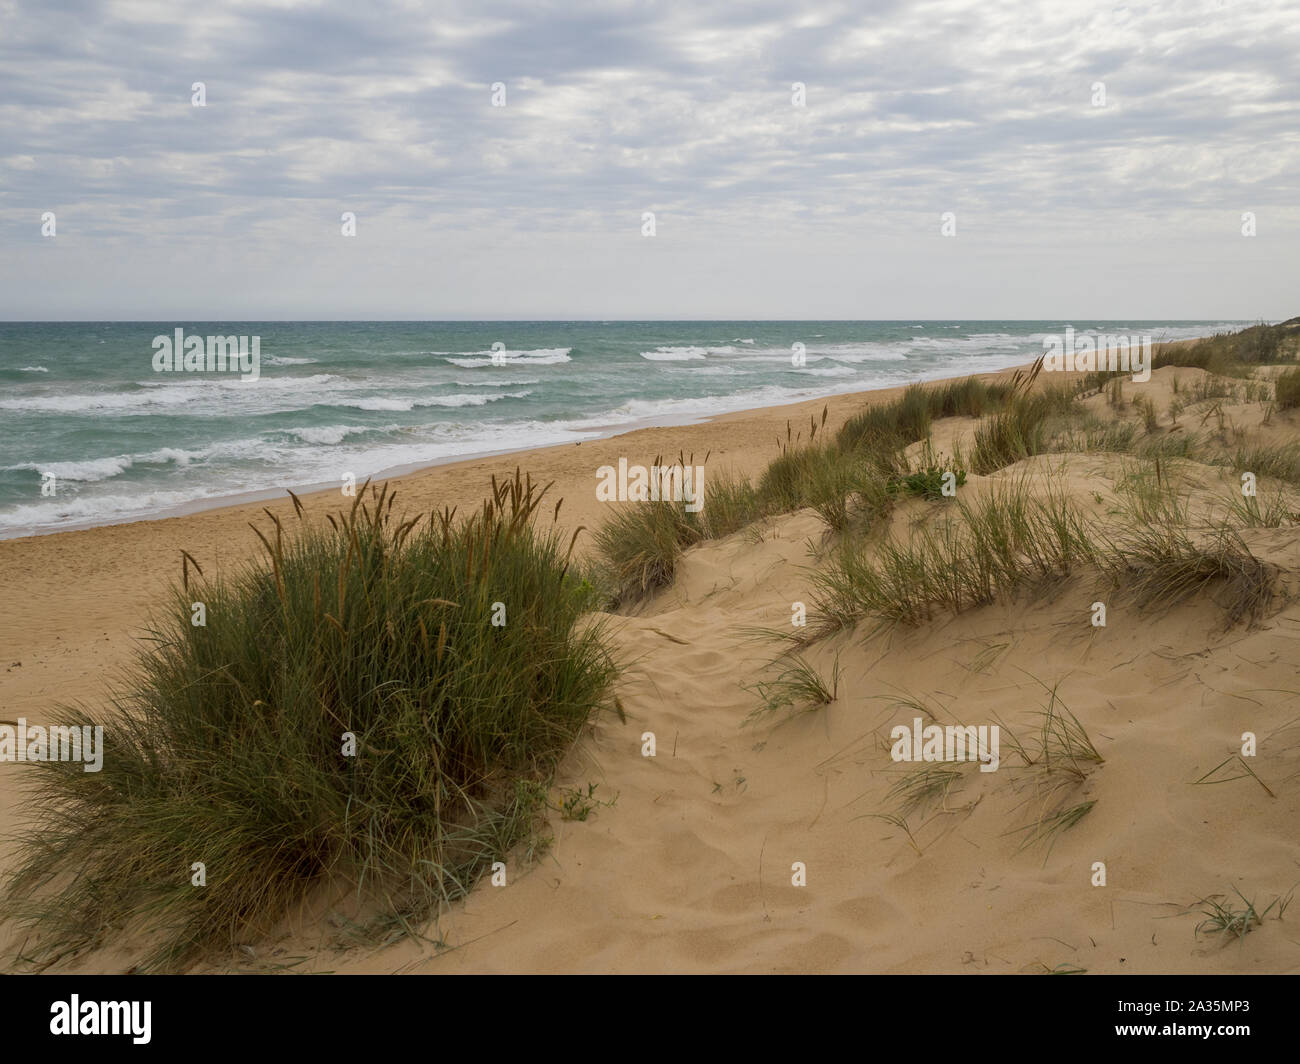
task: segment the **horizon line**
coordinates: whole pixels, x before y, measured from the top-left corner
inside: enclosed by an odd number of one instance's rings
[[[910,322],[927,323],[974,322],[1043,322],[1076,320],[1197,323],[1236,322],[1272,323],[1269,318],[1254,316],[1215,316],[1200,318],[1081,315],[1056,315],[1047,317],[935,318],[915,317],[893,318],[847,318],[825,317],[801,318],[620,318],[616,317],[566,318],[270,318],[263,317],[215,318],[192,316],[176,316],[164,318],[50,318],[36,319],[0,318],[0,325],[15,324],[159,324],[186,321],[211,323],[264,322],[291,324],[321,323],[350,324],[649,324],[661,323],[708,324],[714,323],[781,324],[803,322],[884,324]]]

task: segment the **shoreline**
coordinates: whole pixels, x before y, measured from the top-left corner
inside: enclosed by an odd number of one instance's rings
[[[359,478],[357,482],[393,480],[456,465],[611,439],[648,429],[684,428],[813,404],[894,392],[918,383],[930,385],[971,377],[991,378],[1031,366],[1033,359],[998,368],[956,373],[941,370],[934,377],[923,372],[906,383],[845,390],[822,391],[813,396],[770,405],[746,406],[706,413],[645,415],[625,422],[596,424],[572,431],[576,439],[555,443],[482,450],[384,467]],[[247,506],[284,497],[289,490],[302,497],[336,491],[336,481],[316,481],[256,488],[195,498],[151,512],[92,518],[79,517],[55,526],[24,527],[0,530],[0,544],[96,529],[170,520],[234,507]],[[1175,346],[1207,339],[1208,334],[1195,337],[1155,341],[1153,347]],[[718,397],[725,404],[733,397]]]
[[[767,406],[746,407],[709,414],[647,416],[626,423],[592,426],[580,440],[497,450],[476,451],[417,463],[406,463],[381,469],[369,475],[371,481],[397,480],[437,469],[613,439],[650,429],[686,428],[813,404],[900,391],[913,383],[934,384],[971,377],[991,378],[1033,366],[1032,361],[998,369],[933,377],[922,376],[909,383],[839,392],[827,392],[813,397]],[[284,498],[289,490],[302,497],[321,495],[338,490],[333,482],[315,482],[296,485],[282,485],[194,499],[148,514],[101,519],[79,519],[54,528],[24,529],[12,532],[0,531],[0,544],[94,530],[182,518]],[[1169,343],[1184,343],[1189,341],[1165,341]]]

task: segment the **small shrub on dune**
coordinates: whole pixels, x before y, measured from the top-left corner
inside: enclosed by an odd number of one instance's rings
[[[888,489],[891,494],[908,494],[931,500],[938,500],[945,497],[944,490],[945,484],[950,483],[954,490],[965,485],[967,477],[965,471],[935,464],[928,464],[925,468],[896,478],[888,483]]]
[[[466,519],[397,520],[388,491],[363,493],[326,528],[305,520],[296,528],[266,530],[266,558],[220,580],[186,579],[107,717],[80,711],[68,722],[105,724],[103,770],[86,774],[78,762],[40,763],[31,806],[41,811],[8,884],[7,915],[30,925],[22,959],[40,965],[101,944],[110,932],[137,932],[151,945],[142,967],[174,971],[212,949],[228,949],[268,930],[317,887],[347,886],[376,922],[408,928],[472,887],[479,875],[530,834],[553,769],[607,691],[614,672],[599,625],[579,623],[591,604],[591,587],[570,567],[572,544],[536,530],[532,518],[544,494],[516,475]],[[206,626],[191,625],[191,601],[206,605]],[[203,863],[207,885],[191,885],[192,867]]]

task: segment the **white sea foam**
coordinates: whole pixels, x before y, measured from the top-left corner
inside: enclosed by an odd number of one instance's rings
[[[205,458],[210,454],[211,448],[192,450],[169,447],[164,447],[134,459],[132,464],[173,464],[179,467],[187,467],[192,460]]]
[[[697,360],[712,356],[736,354],[738,349],[730,345],[704,346],[662,346],[650,351],[639,352],[642,358],[652,361],[678,361]],[[752,341],[737,341],[751,343]]]
[[[333,425],[327,426],[292,428],[285,431],[305,443],[317,445],[335,445],[341,443],[347,436],[373,431],[365,426]]]
[[[822,346],[808,349],[807,358],[809,362],[825,359],[845,363],[861,363],[906,361],[908,357],[906,352],[891,345],[869,344],[858,345],[844,344]]]
[[[202,407],[228,409],[235,405],[242,409],[288,402],[293,407],[301,406],[304,394],[331,391],[346,381],[330,373],[275,381],[264,378],[256,383],[228,379],[194,380],[178,383],[149,380],[138,382],[139,387],[129,391],[42,395],[0,400],[0,410],[59,414],[127,412],[146,411],[152,408]]]
[[[423,407],[441,407],[445,408],[480,407],[492,402],[512,398],[523,398],[533,393],[526,391],[514,393],[443,395],[420,398],[386,397],[375,397],[355,399],[337,399],[329,405],[375,411],[408,411]]]
[[[72,523],[97,523],[155,514],[172,507],[222,494],[220,490],[191,489],[186,491],[132,492],[120,495],[66,496],[39,503],[17,505],[0,512],[0,531],[14,534],[63,528]]]
[[[707,357],[708,349],[701,347],[660,347],[650,351],[639,352],[641,358],[651,361],[680,361],[701,360]]]
[[[129,455],[75,461],[39,463],[35,462],[17,464],[6,468],[10,470],[27,470],[41,474],[50,473],[54,475],[57,481],[93,482],[105,480],[120,475],[132,466],[133,460]]]
[[[460,357],[445,357],[444,362],[465,368],[476,368],[481,366],[506,365],[549,365],[571,362],[570,354],[573,348],[548,348],[546,349],[489,351],[461,353]],[[450,352],[431,352],[431,354],[444,355],[455,354]]]
[[[815,376],[833,377],[844,376],[859,377],[859,371],[847,366],[818,367],[808,366],[796,371]],[[795,371],[794,367],[790,368]]]

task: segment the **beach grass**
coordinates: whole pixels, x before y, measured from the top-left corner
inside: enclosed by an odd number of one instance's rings
[[[1300,406],[1300,367],[1296,367],[1287,370],[1278,377],[1275,383],[1276,390],[1275,395],[1278,409],[1283,410],[1294,409]]]
[[[1276,567],[1255,557],[1237,531],[1225,524],[1204,537],[1195,537],[1185,527],[1153,523],[1136,526],[1126,534],[1115,557],[1112,573],[1117,587],[1133,597],[1140,606],[1149,610],[1165,610],[1200,595],[1217,592],[1217,600],[1229,626],[1262,617],[1275,596],[1279,573]]]
[[[133,928],[149,946],[138,968],[171,972],[264,934],[316,888],[346,889],[376,925],[415,929],[531,834],[557,763],[605,698],[615,670],[602,627],[587,617],[595,592],[571,562],[572,543],[533,525],[546,492],[515,473],[472,514],[399,518],[389,489],[363,489],[345,512],[287,527],[277,519],[257,530],[265,552],[225,578],[207,579],[186,559],[183,580],[115,701],[101,772],[87,774],[77,762],[40,763],[30,799],[37,823],[23,836],[18,864],[6,884],[4,915],[28,928],[19,960],[38,969]],[[84,708],[68,712],[71,724],[95,724],[105,718]],[[195,601],[206,608],[205,625],[191,624]]]
[[[673,582],[680,557],[684,549],[703,538],[697,517],[686,510],[684,502],[657,500],[624,506],[614,513],[597,531],[594,540],[605,582],[612,588],[609,606],[618,608],[641,601]]]
[[[1014,396],[1003,411],[987,419],[976,429],[972,468],[976,474],[985,475],[1047,450],[1053,437],[1053,420],[1079,414],[1074,402],[1077,392],[1073,389],[1057,386]]]
[[[1223,895],[1215,895],[1204,898],[1195,904],[1201,905],[1200,913],[1205,917],[1196,927],[1196,934],[1217,935],[1223,943],[1235,940],[1239,942],[1249,933],[1262,925],[1264,920],[1276,908],[1277,918],[1281,919],[1292,898],[1291,892],[1284,896],[1279,895],[1260,912],[1254,901],[1246,898],[1238,888],[1233,886],[1233,890],[1242,907],[1237,907],[1232,900]]]
[[[1031,588],[1043,593],[1095,556],[1090,519],[1062,495],[1035,496],[1027,482],[1019,480],[997,485],[975,500],[955,499],[929,523],[915,528],[905,540],[891,537],[881,542],[862,536],[847,538],[812,577],[814,589],[811,634],[823,635],[867,621],[915,625],[929,619],[938,608],[958,613]]]

